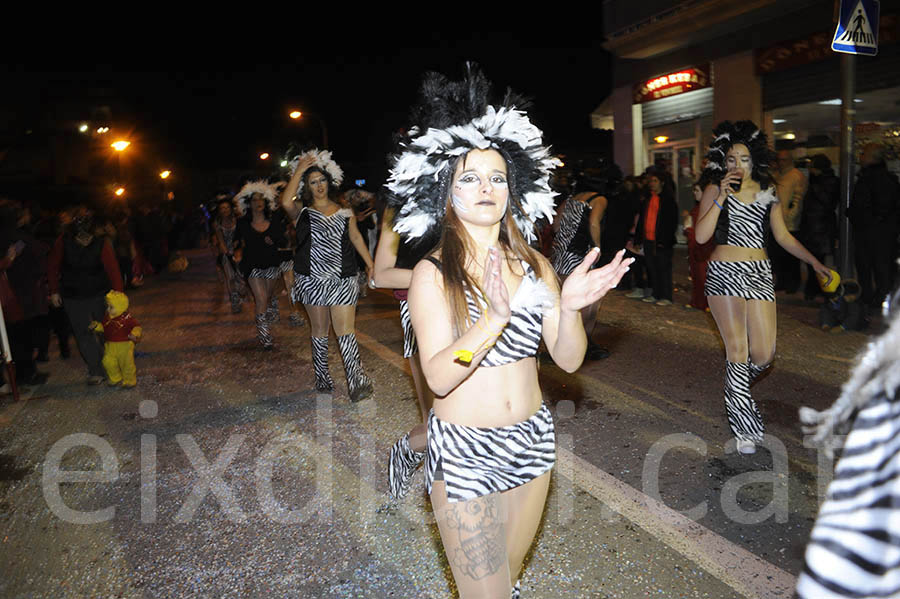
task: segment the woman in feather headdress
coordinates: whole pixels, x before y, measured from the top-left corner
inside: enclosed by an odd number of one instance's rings
[[[241,245],[240,268],[250,287],[255,303],[255,318],[258,340],[265,350],[270,350],[275,346],[269,327],[277,316],[277,299],[275,289],[283,271],[292,265],[283,250],[288,243],[282,217],[277,214],[277,188],[262,180],[246,183],[234,198],[235,208],[239,218],[235,240]]]
[[[294,159],[292,178],[282,191],[281,202],[288,216],[296,223],[297,247],[293,263],[295,282],[292,291],[293,300],[303,302],[310,319],[312,352],[317,391],[332,392],[334,387],[328,366],[328,337],[331,326],[335,330],[347,377],[349,398],[355,403],[372,395],[373,387],[361,364],[355,330],[355,310],[359,292],[356,253],[364,260],[367,268],[367,280],[372,280],[373,260],[358,227],[352,210],[340,204],[334,196],[343,178],[343,172],[331,157],[331,152],[311,150]]]
[[[762,417],[750,393],[750,385],[770,366],[775,354],[776,316],[772,268],[766,250],[770,237],[790,253],[812,266],[819,277],[830,278],[830,271],[799,243],[787,229],[768,169],[772,156],[765,134],[751,121],[724,121],[714,129],[703,177],[708,183],[702,194],[694,236],[697,243],[702,244],[714,238],[717,245],[709,259],[705,287],[708,303],[726,348],[726,375],[724,391],[727,416],[739,453],[754,454],[756,443],[762,442],[764,431]]]
[[[559,288],[552,265],[528,244],[535,238],[534,221],[553,215],[553,195],[548,183],[551,170],[559,163],[542,143],[541,133],[524,114],[525,102],[509,93],[498,103],[490,104],[490,82],[472,65],[463,81],[453,82],[437,74],[426,75],[420,104],[414,113],[415,125],[401,142],[389,177],[389,204],[396,210],[394,229],[403,236],[417,239],[435,228],[441,237],[436,250],[414,267],[407,299],[424,375],[436,398],[427,422],[427,450],[407,446],[413,460],[425,452],[425,477],[447,557],[461,597],[519,597],[518,580],[523,560],[537,532],[555,459],[554,423],[538,386],[536,353],[542,339],[556,364],[568,372],[576,370],[585,358],[586,338],[580,311],[616,285],[630,263],[620,253],[606,267],[590,270],[600,251],[591,251]]]

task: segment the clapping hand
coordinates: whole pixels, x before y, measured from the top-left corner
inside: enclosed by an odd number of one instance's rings
[[[634,258],[624,258],[624,249],[618,252],[610,263],[598,269],[590,270],[595,261],[599,258],[600,253],[598,248],[594,248],[566,279],[561,289],[560,304],[561,309],[573,312],[588,306],[601,299],[608,291],[616,286],[634,261]]]
[[[492,326],[498,323],[506,324],[509,320],[511,314],[508,290],[502,278],[501,269],[501,259],[499,251],[496,247],[490,247],[487,253],[482,284],[488,305],[487,314],[488,319]]]

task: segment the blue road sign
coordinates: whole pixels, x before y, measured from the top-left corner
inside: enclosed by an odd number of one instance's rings
[[[877,54],[879,18],[879,0],[841,0],[840,7],[840,17],[832,44],[832,50],[845,53],[873,56]]]

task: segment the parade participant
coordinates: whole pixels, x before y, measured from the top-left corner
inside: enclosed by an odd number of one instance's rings
[[[551,255],[551,262],[556,272],[563,281],[584,259],[591,250],[601,246],[601,224],[608,205],[603,182],[582,175],[577,180],[571,197],[564,201],[557,219],[558,229],[554,238]],[[592,335],[599,307],[599,301],[582,310],[582,319],[587,337],[586,359],[596,360],[608,357],[610,352],[593,342]]]
[[[217,252],[217,265],[221,270],[231,305],[231,313],[239,313],[242,308],[244,282],[238,271],[235,261],[235,253],[239,248],[239,244],[235,243],[237,224],[231,199],[224,193],[217,198],[216,216],[212,228],[214,246]]]
[[[48,279],[51,303],[55,306],[62,306],[68,316],[79,351],[88,368],[88,384],[95,385],[102,383],[105,378],[102,363],[102,348],[96,336],[88,329],[91,321],[102,319],[106,311],[104,296],[110,289],[122,292],[124,288],[115,253],[109,241],[95,235],[94,213],[85,207],[79,207],[74,211],[73,220],[67,231],[58,238],[49,256],[48,269]]]
[[[376,287],[394,289],[394,297],[400,301],[400,317],[403,334],[403,353],[409,362],[422,422],[409,431],[395,443],[391,450],[389,460],[389,487],[391,496],[395,499],[403,498],[409,490],[409,481],[414,471],[424,459],[426,448],[426,425],[429,412],[432,406],[434,397],[423,376],[415,336],[410,319],[407,297],[407,293],[412,277],[413,267],[433,249],[436,242],[434,238],[406,240],[393,230],[394,220],[394,211],[388,207],[385,211],[375,258],[374,282]]]
[[[897,458],[900,444],[900,297],[895,290],[893,297],[885,301],[888,329],[872,341],[859,357],[849,379],[843,386],[841,395],[829,409],[820,412],[807,408],[800,408],[800,418],[810,446],[821,448],[830,459],[837,448],[842,452],[805,550],[805,566],[798,578],[797,593],[801,599],[845,599],[867,597],[900,597],[900,562],[897,558],[900,535],[900,503],[896,500],[900,494],[900,462]]]
[[[235,208],[240,219],[237,225],[238,242],[243,246],[239,264],[254,297],[255,305],[255,318],[258,340],[264,349],[269,350],[275,346],[269,326],[277,316],[271,300],[276,302],[275,289],[284,269],[289,265],[280,249],[288,244],[282,219],[277,215],[276,188],[262,180],[246,183],[234,198]]]
[[[334,328],[347,376],[349,399],[354,402],[367,398],[373,393],[372,383],[363,370],[355,330],[355,312],[359,291],[357,279],[358,268],[354,251],[365,260],[368,281],[372,279],[374,264],[351,209],[332,199],[343,179],[343,172],[333,160],[329,151],[310,150],[292,160],[293,175],[282,193],[281,202],[288,216],[296,223],[297,247],[293,263],[295,282],[292,292],[294,300],[302,302],[310,319],[312,353],[317,391],[332,392],[334,384],[328,369],[328,343],[329,327]]]
[[[461,597],[518,597],[518,573],[539,526],[555,456],[554,426],[549,409],[542,404],[535,357],[541,338],[557,365],[571,373],[583,363],[586,340],[580,312],[615,286],[628,266],[621,253],[605,268],[589,270],[600,252],[592,250],[565,281],[561,295],[551,263],[530,247],[537,218],[553,216],[553,194],[548,182],[551,169],[560,163],[541,142],[541,133],[521,110],[526,105],[509,92],[502,103],[489,105],[490,83],[471,64],[465,81],[453,82],[436,73],[425,77],[420,104],[413,114],[417,123],[401,141],[388,181],[389,203],[396,211],[394,229],[403,236],[417,239],[436,229],[441,236],[437,249],[413,269],[408,305],[425,378],[436,397],[427,425],[426,481],[444,548]]]
[[[128,297],[123,293],[116,291],[111,291],[105,295],[107,313],[102,322],[92,321],[89,328],[96,333],[101,333],[104,338],[104,354],[102,360],[102,364],[106,372],[109,385],[114,386],[121,385],[126,388],[134,387],[137,383],[134,356],[134,345],[142,336],[142,329],[139,323],[128,311],[129,304]]]
[[[724,122],[715,127],[707,158],[708,162],[703,174],[710,181],[703,193],[699,212],[701,216],[695,226],[695,242],[702,244],[714,238],[717,246],[710,257],[705,288],[709,305],[726,349],[725,405],[729,424],[742,454],[755,453],[755,444],[762,440],[764,431],[762,417],[750,393],[750,385],[773,362],[776,345],[776,313],[772,267],[766,252],[770,232],[777,243],[789,253],[812,266],[820,277],[830,278],[830,271],[797,241],[784,224],[781,205],[768,171],[772,153],[767,144],[766,135],[750,121]]]

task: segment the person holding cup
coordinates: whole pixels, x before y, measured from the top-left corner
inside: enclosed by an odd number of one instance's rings
[[[710,308],[726,348],[726,377],[724,391],[727,417],[740,453],[752,454],[765,433],[762,417],[750,393],[750,386],[773,362],[776,344],[776,312],[772,267],[766,250],[771,237],[786,251],[811,266],[820,277],[831,278],[831,271],[802,246],[786,227],[780,202],[769,172],[769,163],[774,158],[765,134],[752,121],[723,122],[716,126],[707,155],[707,166],[703,174],[710,182],[703,191],[695,233],[697,244],[714,238],[717,245],[708,262],[705,290]]]

